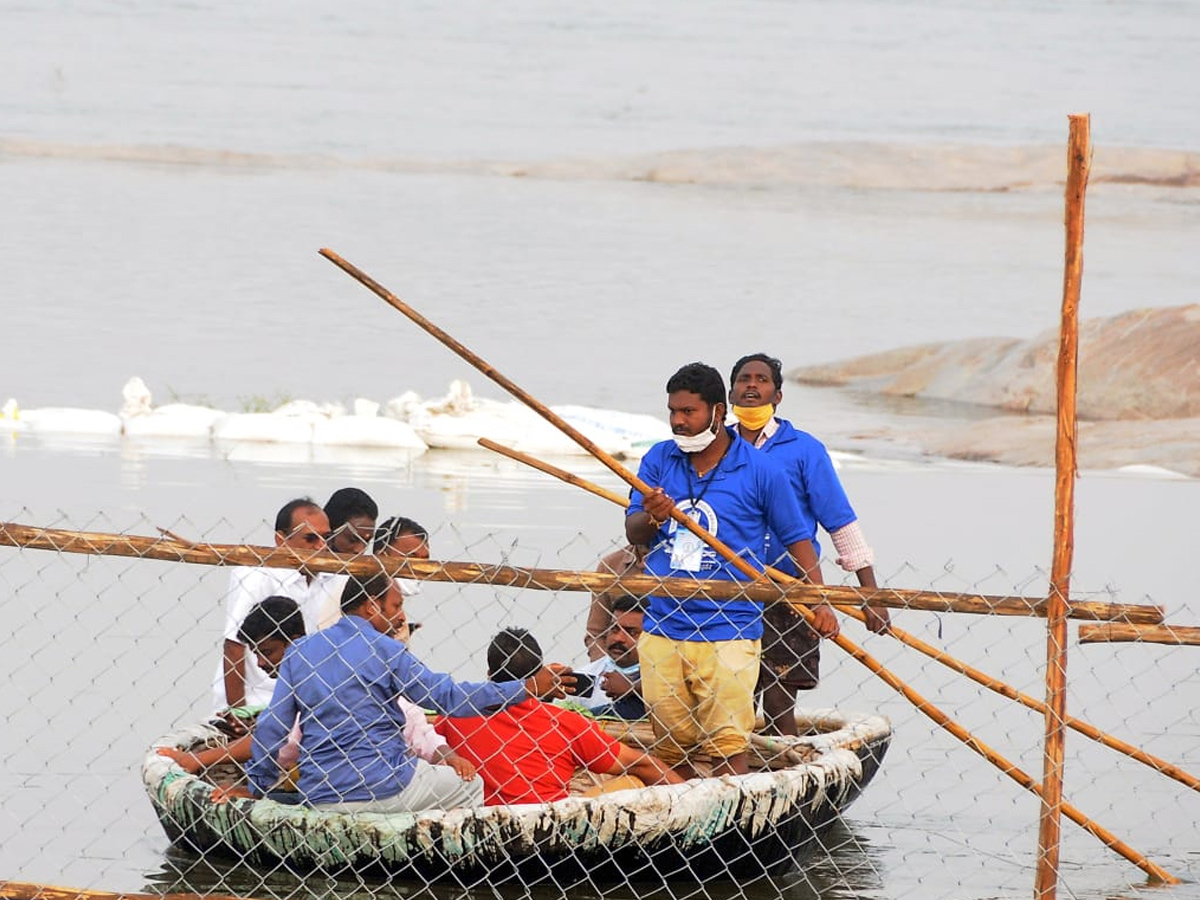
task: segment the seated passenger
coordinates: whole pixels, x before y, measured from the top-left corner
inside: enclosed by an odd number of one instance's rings
[[[270,677],[275,678],[284,653],[294,641],[305,636],[305,627],[302,615],[294,600],[278,596],[268,598],[254,607],[243,623],[238,638],[257,659],[258,664]],[[404,737],[407,744],[418,757],[431,763],[449,766],[465,780],[472,780],[477,775],[473,765],[453,752],[429,722],[421,708],[399,695],[396,701],[405,718]],[[250,760],[252,746],[251,735],[247,733],[227,744],[192,752],[159,747],[158,754],[172,759],[190,774],[197,774],[204,769],[229,761],[244,763]],[[296,727],[289,736],[289,742],[279,753],[280,770],[288,771],[295,766],[299,756],[300,731]],[[214,792],[214,796],[251,796],[248,790],[236,789]],[[407,634],[407,626],[401,613],[399,620],[393,620],[392,625]]]
[[[475,764],[484,780],[485,802],[489,805],[553,801],[566,798],[571,778],[580,766],[600,775],[634,776],[636,785],[681,783],[683,779],[655,757],[625,745],[605,733],[594,720],[531,697],[490,716],[440,719],[435,726],[455,751]],[[494,638],[488,650],[489,679],[504,682],[528,677],[542,668],[542,651],[534,637],[523,628],[504,629]]]
[[[386,519],[376,530],[374,540],[374,554],[379,555],[390,555],[429,559],[430,555],[428,531],[421,524],[410,518],[398,516]]]
[[[329,624],[339,616],[338,603],[344,577],[300,569],[239,566],[231,569],[222,646],[222,657],[213,679],[214,711],[243,706],[260,707],[269,702],[275,681],[260,669],[237,636],[244,619],[255,604],[271,596],[288,596],[297,602],[309,633]],[[304,556],[326,551],[325,535],[330,531],[327,515],[315,502],[306,497],[290,501],[279,510],[275,522],[275,544]]]
[[[386,520],[376,529],[373,549],[375,556],[398,556],[426,560],[430,558],[429,537],[427,529],[413,519],[401,516],[395,516]],[[412,597],[420,592],[421,583],[413,579],[395,579],[405,597]]]
[[[326,503],[324,509],[329,521],[330,533],[327,542],[329,550],[342,554],[357,555],[369,551],[378,515],[378,506],[366,492],[354,487],[347,487],[335,491]]]
[[[579,670],[579,674],[590,676],[594,679],[593,689],[585,694],[567,698],[566,702],[573,700],[585,706],[595,716],[628,719],[641,719],[647,715],[640,687],[640,670],[637,645],[642,632],[644,609],[638,600],[628,597],[621,597],[613,601],[609,623],[599,642],[606,654]]]
[[[306,635],[304,619],[298,604],[288,596],[270,596],[255,605],[246,616],[237,634],[237,641],[267,677],[274,679],[285,650],[297,639]],[[158,748],[157,753],[172,759],[186,771],[192,774],[226,761],[244,762],[250,760],[251,738],[248,732],[229,743],[193,752],[183,751],[169,747]]]
[[[478,778],[466,782],[454,772],[413,757],[402,733],[407,718],[394,701],[400,695],[445,714],[484,715],[535,696],[562,696],[558,678],[565,666],[539,667],[523,680],[467,684],[430,670],[390,635],[399,600],[390,577],[380,575],[364,580],[351,576],[341,598],[343,617],[331,627],[298,640],[283,657],[275,691],[254,732],[252,758],[246,772],[256,795],[269,790],[278,778],[281,752],[298,717],[302,735],[299,750],[299,788],[305,803],[319,809],[352,812],[402,812],[480,804],[484,788]]]
[[[589,610],[584,638],[584,643],[590,660],[595,661],[604,657],[605,653],[602,639],[610,624],[614,601],[603,594],[593,594]],[[627,544],[605,555],[598,562],[596,571],[607,574],[613,574],[619,577],[629,574],[643,574],[645,565],[645,558],[650,548],[640,545]]]

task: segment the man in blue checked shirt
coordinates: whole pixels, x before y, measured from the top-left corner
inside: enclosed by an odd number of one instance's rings
[[[252,761],[246,769],[253,791],[260,797],[273,787],[281,774],[276,760],[296,723],[301,727],[299,790],[308,806],[341,811],[401,812],[482,804],[482,783],[477,776],[466,783],[448,766],[434,766],[410,753],[403,737],[404,716],[394,699],[400,694],[419,706],[451,716],[483,716],[531,697],[563,697],[559,675],[569,670],[557,664],[542,668],[524,681],[461,683],[428,669],[401,643],[387,635],[401,600],[388,575],[368,579],[350,578],[341,596],[342,618],[333,625],[293,643],[281,662],[276,689],[254,732]]]

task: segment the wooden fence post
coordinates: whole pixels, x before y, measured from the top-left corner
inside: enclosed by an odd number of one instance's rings
[[[1068,172],[1065,195],[1065,224],[1066,240],[1061,325],[1057,375],[1057,415],[1054,541],[1047,621],[1048,625],[1044,762],[1035,893],[1036,900],[1055,900],[1057,887],[1060,846],[1065,728],[1067,609],[1074,536],[1074,488],[1077,471],[1077,430],[1076,411],[1078,356],[1078,311],[1083,262],[1084,202],[1091,158],[1089,114],[1069,116]]]

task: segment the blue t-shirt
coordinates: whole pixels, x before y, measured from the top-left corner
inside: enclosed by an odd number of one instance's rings
[[[641,460],[638,476],[651,487],[661,487],[682,510],[761,572],[768,529],[779,536],[785,546],[814,537],[815,525],[803,512],[783,470],[765,454],[758,451],[728,428],[732,442],[721,462],[702,479],[697,477],[689,457],[671,440],[654,445]],[[675,640],[695,641],[754,640],[762,637],[761,603],[745,600],[682,599],[653,596],[650,600],[643,630]],[[646,571],[662,576],[746,580],[746,576],[671,519],[658,531],[646,561]],[[629,515],[643,510],[641,492],[632,491]]]
[[[826,532],[831,533],[857,520],[826,447],[814,436],[795,428],[788,420],[778,419],[779,427],[759,450],[783,467],[806,518],[819,524]],[[799,572],[784,544],[769,533],[768,538],[767,559],[771,565],[795,577]],[[819,556],[820,547],[814,537],[814,545]]]

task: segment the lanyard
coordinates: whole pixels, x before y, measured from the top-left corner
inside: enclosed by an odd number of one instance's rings
[[[688,499],[692,509],[696,508],[703,499],[709,488],[715,480],[720,467],[733,444],[731,439],[716,464],[707,476],[707,481],[702,480],[703,485],[698,496],[694,496],[696,487],[692,480],[693,468],[689,459],[685,459],[685,470],[687,478],[689,495]]]

